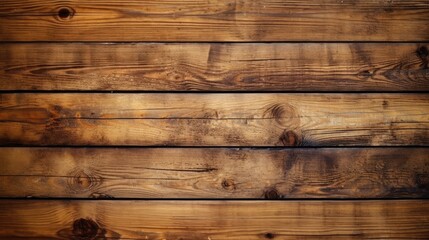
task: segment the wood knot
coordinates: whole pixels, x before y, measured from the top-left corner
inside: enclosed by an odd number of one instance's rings
[[[84,240],[88,240],[95,239],[99,233],[100,228],[96,222],[88,218],[86,219],[81,218],[74,221],[73,224],[72,228],[72,232],[74,239]]]
[[[267,107],[263,114],[263,118],[274,119],[279,124],[283,126],[294,127],[299,126],[300,120],[300,118],[296,110],[292,105],[284,103],[277,103],[271,105]]]
[[[366,79],[372,77],[373,75],[373,73],[368,70],[363,70],[365,71],[361,71],[357,74],[358,78],[362,79]]]
[[[236,185],[233,179],[225,179],[221,182],[223,183],[221,184],[224,189],[229,190],[231,191],[236,189]]]
[[[58,9],[57,11],[56,18],[62,21],[69,20],[74,17],[75,12],[73,8],[69,7],[62,7]]]
[[[264,237],[267,239],[274,239],[275,238],[275,234],[271,233],[272,232],[268,232],[264,234]]]
[[[279,138],[279,142],[284,146],[298,146],[301,144],[301,140],[298,135],[294,132],[289,130],[284,130],[284,131]]]
[[[418,48],[416,52],[417,56],[422,59],[425,58],[427,58],[429,54],[428,48],[426,46],[422,46]]]
[[[424,69],[428,69],[429,67],[429,61],[428,57],[429,53],[428,48],[425,46],[420,46],[416,51],[416,55],[420,58],[421,62],[421,68]]]
[[[98,239],[96,240],[106,239],[117,240],[121,239],[121,235],[118,233],[104,228],[97,223],[93,220],[89,218],[81,218],[73,221],[72,225],[58,231],[57,230],[57,234],[61,239],[82,240],[93,240]]]
[[[272,188],[267,190],[266,190],[264,194],[264,198],[267,199],[282,199],[282,197],[277,190],[278,189]]]
[[[68,182],[68,186],[72,191],[77,192],[84,192],[94,188],[95,187],[101,184],[102,180],[101,178],[83,170],[77,170],[71,173],[71,177]]]

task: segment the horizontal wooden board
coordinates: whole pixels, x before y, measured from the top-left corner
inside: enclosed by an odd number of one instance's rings
[[[116,90],[135,91],[140,90],[163,91],[303,91],[429,91],[428,44],[405,44],[317,43],[231,44],[91,44],[65,43],[39,44],[22,44],[3,44],[0,50],[0,90]]]
[[[0,197],[38,197],[111,198],[261,198],[270,199],[293,198],[396,198],[429,197],[429,148],[353,148],[343,149],[337,148],[273,149],[173,148],[8,148],[0,148]]]
[[[0,200],[0,238],[11,239],[152,239],[160,240],[191,239],[211,240],[218,239],[334,239],[426,239],[429,234],[429,201],[419,200],[387,201],[262,201],[118,201],[74,201]]]
[[[57,145],[128,145],[151,146],[155,145],[184,146],[346,146],[429,145],[429,95],[425,94],[154,94],[0,94],[0,144]]]
[[[58,0],[2,0],[0,7],[0,41],[237,41],[403,41],[429,41],[429,4],[427,0],[389,1],[359,0],[305,0],[301,1],[255,0],[240,1],[232,0],[159,1],[149,0],[70,0],[66,1]]]

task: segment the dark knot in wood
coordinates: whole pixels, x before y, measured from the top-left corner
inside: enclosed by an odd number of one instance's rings
[[[103,240],[107,239],[116,240],[121,239],[121,235],[118,233],[104,228],[95,221],[89,218],[80,218],[73,221],[73,223],[68,227],[60,230],[56,233],[60,239],[83,240]]]
[[[280,143],[284,146],[297,146],[301,145],[301,140],[298,135],[294,132],[289,130],[285,130],[279,138]]]
[[[420,58],[424,58],[428,57],[429,53],[428,48],[426,46],[422,46],[418,48],[416,52],[418,57]]]
[[[416,54],[420,59],[422,63],[421,64],[421,68],[424,69],[428,69],[429,67],[429,58],[428,60],[429,51],[427,47],[425,46],[421,46],[416,50]]]
[[[267,239],[274,239],[275,237],[275,235],[273,233],[269,232],[268,232],[264,234],[264,237]]]
[[[62,7],[57,10],[57,15],[56,15],[59,20],[69,20],[74,16],[75,12],[73,8],[69,7]]]
[[[90,171],[86,170],[77,169],[70,173],[72,177],[67,181],[69,189],[75,192],[83,192],[88,191],[95,188],[101,184],[102,180],[102,178],[91,173]]]
[[[227,190],[235,190],[236,188],[236,186],[233,179],[224,179],[222,182],[222,187]]]
[[[282,197],[277,190],[278,189],[272,188],[267,190],[266,190],[264,194],[264,198],[267,199],[281,199]]]
[[[100,228],[96,222],[88,218],[86,219],[81,218],[76,220],[73,223],[72,233],[75,239],[84,240],[88,240],[95,239],[97,236]]]

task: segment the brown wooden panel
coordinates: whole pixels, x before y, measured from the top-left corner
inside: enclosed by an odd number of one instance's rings
[[[90,148],[0,148],[0,197],[63,197],[118,198],[261,198],[269,199],[290,198],[364,198],[429,197],[429,148],[359,148],[339,149],[335,148],[278,149],[168,148]]]
[[[372,91],[429,91],[428,44],[361,44],[357,43],[343,44],[335,43],[323,44],[319,43],[299,44],[179,44],[75,44],[71,43],[63,44],[4,44],[0,49],[0,90],[155,90],[196,91],[200,90],[219,91]]]
[[[360,239],[364,238],[391,239],[426,239],[429,234],[429,201],[419,200],[387,201],[266,201],[111,201],[74,201],[0,200],[0,237],[7,239],[123,239],[236,239],[333,239]]]
[[[238,41],[425,41],[429,40],[429,5],[427,0],[394,1],[352,0],[312,0],[296,1],[258,0],[238,1],[234,0],[190,1],[118,0],[70,0],[66,1],[58,0],[2,0],[0,7],[0,41]]]
[[[429,95],[425,94],[1,94],[0,99],[0,144],[56,145],[147,145],[206,146],[361,146],[400,145],[429,145]]]

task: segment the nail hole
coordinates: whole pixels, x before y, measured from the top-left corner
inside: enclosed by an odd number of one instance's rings
[[[73,17],[74,13],[73,9],[67,7],[63,7],[58,10],[58,17],[62,20],[64,20],[69,19]]]

